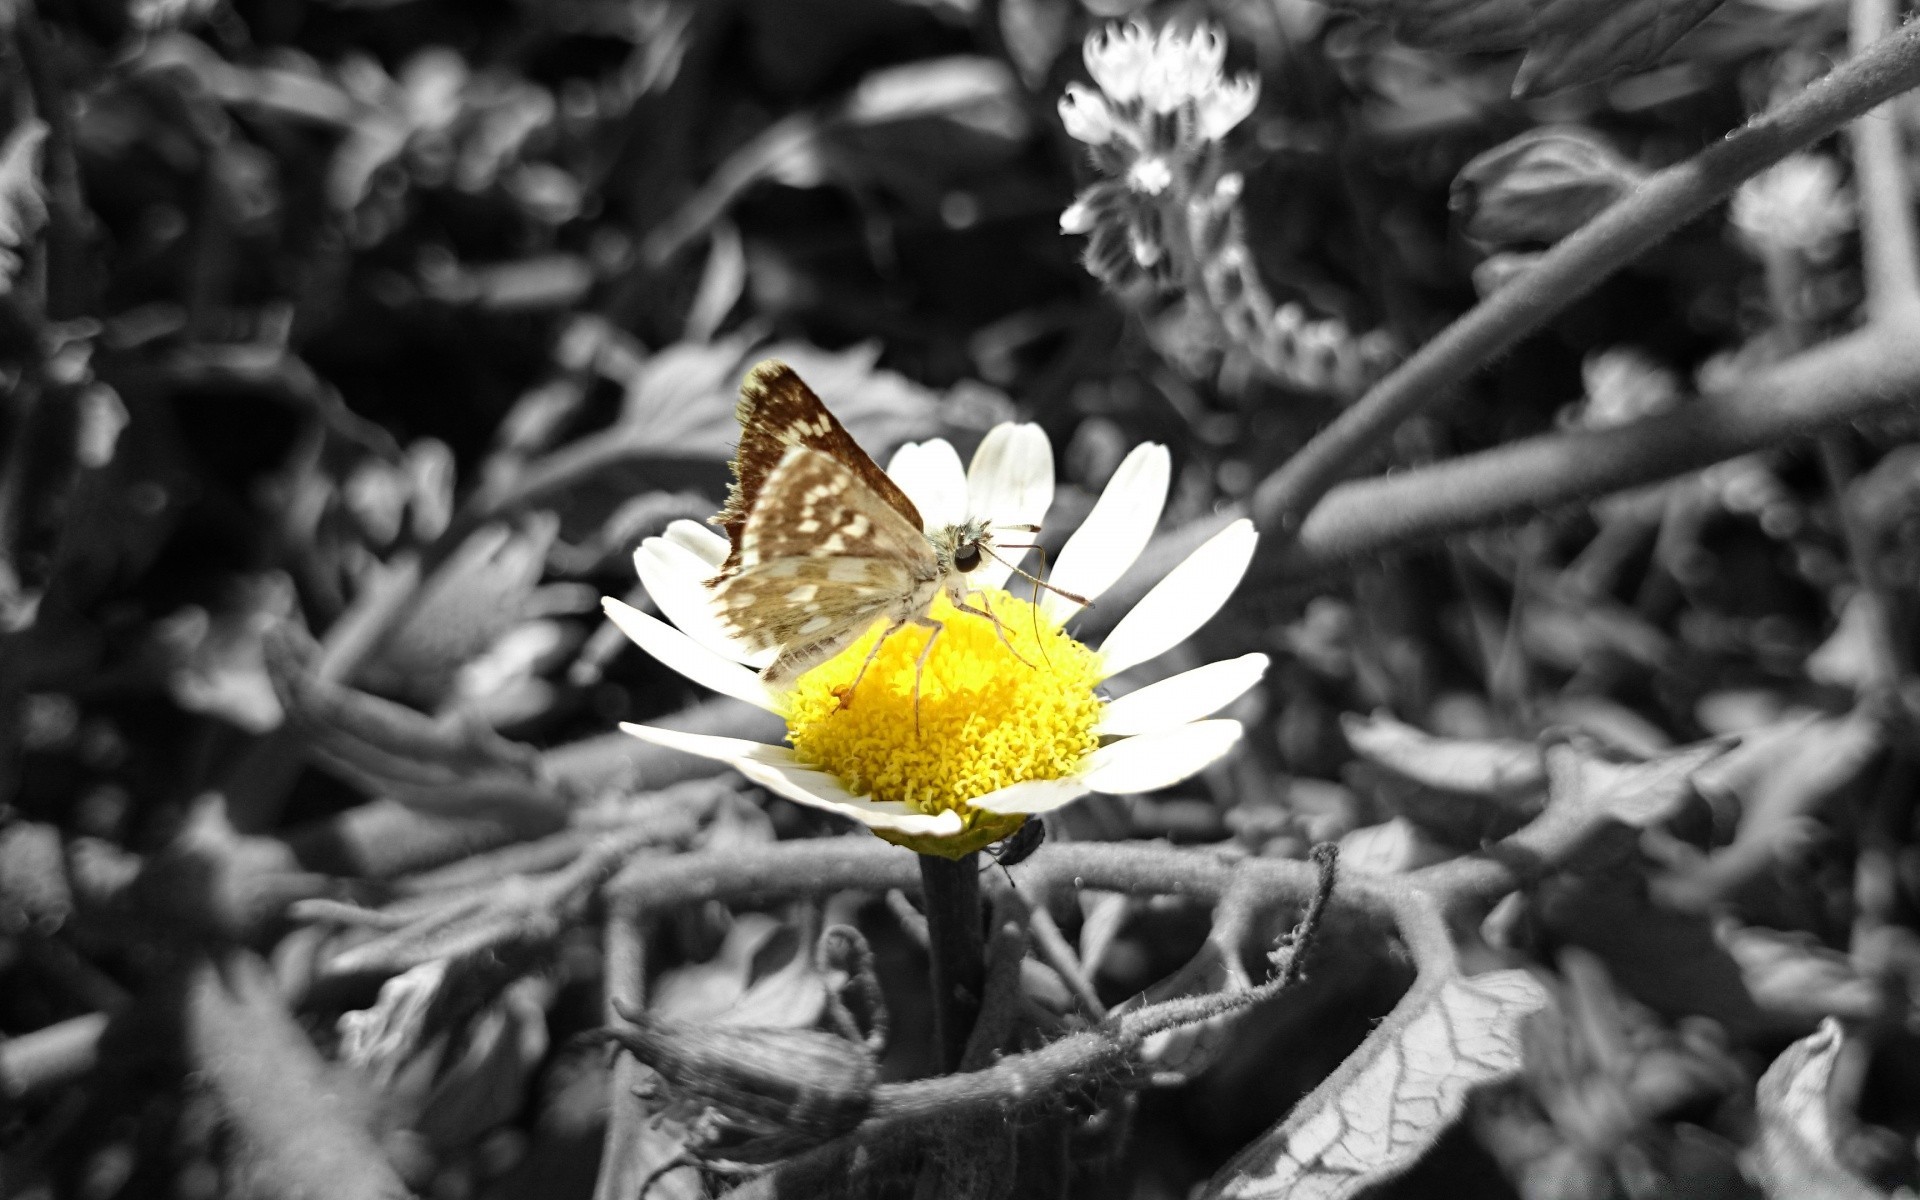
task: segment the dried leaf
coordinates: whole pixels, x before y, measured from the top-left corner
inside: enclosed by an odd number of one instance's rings
[[[1522,1022],[1549,1002],[1546,988],[1522,970],[1502,970],[1470,978],[1454,976],[1430,987],[1424,1001],[1403,1021],[1384,1027],[1280,1124],[1241,1153],[1216,1176],[1202,1195],[1220,1200],[1342,1200],[1359,1195],[1410,1168],[1461,1114],[1473,1089],[1513,1077],[1520,1071]]]
[[[1845,1039],[1839,1021],[1828,1017],[1816,1032],[1794,1043],[1774,1061],[1758,1083],[1757,1108],[1760,1124],[1758,1143],[1752,1154],[1754,1171],[1767,1195],[1775,1200],[1883,1200],[1884,1194],[1842,1167],[1836,1157],[1838,1132],[1827,1092]]]

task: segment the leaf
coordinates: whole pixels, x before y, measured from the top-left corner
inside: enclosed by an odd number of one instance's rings
[[[1347,1200],[1410,1168],[1461,1114],[1472,1090],[1513,1077],[1522,1068],[1521,1033],[1524,1020],[1548,1004],[1547,989],[1524,970],[1501,970],[1470,978],[1453,976],[1430,988],[1428,996],[1402,1020],[1397,1014],[1280,1124],[1242,1152],[1217,1175],[1202,1194],[1210,1200]]]
[[[1209,1069],[1231,1047],[1240,1012],[1232,1011],[1191,1025],[1162,1030],[1147,1037],[1135,1051],[1137,1059],[1156,1074],[1156,1082],[1162,1085],[1189,1082]],[[1117,1015],[1180,997],[1242,993],[1254,986],[1237,957],[1225,951],[1217,940],[1210,938],[1182,968],[1112,1008],[1110,1015]]]
[[[1455,52],[1502,51],[1524,46],[1527,52],[1512,86],[1516,99],[1535,96],[1653,65],[1684,35],[1720,7],[1722,0],[1338,0],[1335,6],[1389,24],[1398,39],[1411,46]]]
[[[356,680],[372,690],[429,706],[442,701],[462,669],[526,616],[529,601],[544,571],[547,552],[557,534],[558,518],[549,511],[526,516],[515,528],[500,522],[476,529],[422,586],[407,611],[359,672]]]
[[[1767,1195],[1775,1200],[1880,1200],[1885,1195],[1842,1167],[1836,1157],[1838,1132],[1827,1092],[1845,1039],[1839,1022],[1829,1016],[1815,1033],[1798,1040],[1777,1058],[1757,1084],[1757,1111],[1760,1123],[1758,1143],[1752,1154],[1754,1171]]]
[[[1513,93],[1516,98],[1532,97],[1654,65],[1673,44],[1721,6],[1722,0],[1582,0],[1569,4],[1563,0],[1543,7],[1541,22],[1552,27],[1529,41],[1527,54],[1514,80]]]
[[[1643,829],[1668,819],[1694,793],[1693,773],[1730,751],[1736,743],[1727,739],[1699,743],[1644,762],[1622,763],[1605,760],[1578,743],[1566,742],[1549,747],[1546,753],[1551,805],[1581,805],[1596,815],[1604,815],[1630,826]]]
[[[1532,792],[1545,781],[1540,751],[1530,743],[1508,739],[1460,739],[1435,737],[1378,711],[1368,718],[1344,713],[1341,724],[1351,747],[1362,757],[1409,780],[1440,790],[1510,796]]]

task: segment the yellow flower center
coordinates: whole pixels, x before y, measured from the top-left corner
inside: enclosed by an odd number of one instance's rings
[[[1102,675],[1099,655],[1048,622],[1032,605],[999,589],[973,596],[968,603],[991,611],[999,622],[953,609],[943,594],[930,614],[945,625],[921,669],[917,662],[933,631],[911,624],[873,648],[886,626],[881,622],[846,650],[802,676],[786,699],[788,738],[800,761],[832,773],[854,794],[906,803],[918,812],[955,811],[965,822],[958,835],[932,836],[875,830],[882,838],[917,851],[956,859],[1017,831],[1026,817],[974,811],[967,802],[1013,783],[1068,777],[1099,743],[1094,728],[1104,704],[1094,691]],[[871,653],[875,655],[855,689],[851,686]]]

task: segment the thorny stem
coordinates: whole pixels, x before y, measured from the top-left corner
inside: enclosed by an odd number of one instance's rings
[[[1754,174],[1887,99],[1920,83],[1920,26],[1910,25],[1875,43],[1817,83],[1691,159],[1659,172],[1548,252],[1537,265],[1482,302],[1424,346],[1263,482],[1252,499],[1252,514],[1263,529],[1294,531],[1325,492],[1363,455],[1406,418],[1437,405],[1471,373],[1533,332],[1565,307]]]
[[[984,993],[986,972],[977,852],[956,860],[925,854],[918,856],[925,912],[929,931],[930,979],[936,1039],[945,1071],[957,1070],[965,1056],[968,1040],[978,1017]]]

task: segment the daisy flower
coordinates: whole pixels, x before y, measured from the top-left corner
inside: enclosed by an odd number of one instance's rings
[[[1133,564],[1154,531],[1167,495],[1170,467],[1165,447],[1143,444],[1127,457],[1061,555],[1037,604],[1004,589],[1013,567],[991,559],[970,576],[973,603],[995,619],[957,611],[940,599],[931,614],[945,625],[920,669],[928,630],[910,626],[883,641],[855,690],[848,691],[886,623],[778,692],[755,673],[771,655],[751,655],[725,632],[706,586],[727,555],[727,540],[703,526],[682,520],[635,551],[637,573],[665,622],[612,599],[604,601],[609,618],[639,646],[689,679],[784,718],[787,746],[624,723],[635,738],[724,762],[778,796],[853,819],[885,839],[918,852],[956,859],[1012,834],[1032,815],[1054,810],[1089,792],[1135,794],[1176,784],[1220,758],[1241,738],[1241,723],[1211,716],[1256,684],[1268,664],[1261,653],[1211,663],[1110,700],[1107,681],[1174,648],[1214,616],[1243,576],[1257,539],[1244,519],[1225,528],[1164,577],[1094,648],[1068,631],[1081,605],[1060,592],[1095,601]],[[1038,426],[1005,424],[989,432],[967,469],[944,439],[902,446],[887,469],[933,529],[973,516],[1000,528],[1037,525],[1051,504],[1054,487],[1052,447]]]

